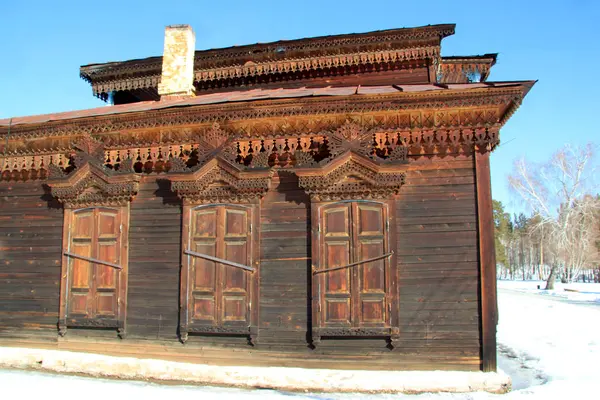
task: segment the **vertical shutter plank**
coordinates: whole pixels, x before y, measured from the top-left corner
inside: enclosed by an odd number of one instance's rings
[[[362,264],[357,267],[357,275],[358,279],[356,290],[360,300],[357,311],[359,324],[376,325],[382,326],[386,324],[386,273],[385,263],[389,263],[388,258]],[[362,260],[379,256],[387,253],[386,222],[386,217],[384,205],[377,203],[359,203],[356,207],[356,246],[355,250],[357,259]]]
[[[217,319],[216,311],[217,269],[218,267],[215,262],[197,257],[190,257],[192,284],[190,288],[190,294],[192,305],[192,319],[214,323]],[[217,210],[213,208],[201,208],[196,210],[192,210],[191,237],[191,249],[199,253],[207,254],[213,256],[217,256]]]
[[[320,246],[323,263],[320,269],[346,265],[352,262],[351,225],[351,203],[337,203],[323,208],[321,220],[323,224],[322,230],[323,234]],[[352,321],[351,279],[352,271],[347,268],[322,273],[322,277],[316,278],[321,280],[324,291],[324,308],[320,311],[324,314],[319,318],[327,325],[332,324],[337,326],[342,325],[350,325]]]
[[[68,261],[70,281],[68,313],[70,317],[92,316],[91,297],[93,293],[93,284],[91,280],[93,275],[93,266],[90,262],[74,258],[69,258]],[[93,210],[86,209],[80,211],[74,212],[72,216],[71,227],[72,233],[69,245],[69,250],[75,254],[93,258],[93,229],[94,225]]]
[[[97,234],[95,242],[95,257],[100,260],[107,261],[116,264],[120,264],[120,253],[119,210],[105,209],[97,209]],[[95,308],[95,314],[99,316],[116,317],[118,313],[117,295],[118,279],[118,271],[108,266],[99,264],[94,264],[95,276],[94,288]]]
[[[70,261],[72,281],[71,287],[74,289],[90,289],[91,262],[76,258],[71,258]],[[75,254],[87,257],[92,257],[92,246],[91,242],[79,243],[78,242],[72,243],[71,251]]]
[[[223,244],[223,253],[222,258],[231,261],[246,265],[250,264],[248,236],[250,223],[248,210],[235,207],[223,207],[222,211],[224,214],[224,237],[221,239]],[[223,280],[223,296],[222,300],[223,308],[223,322],[247,322],[249,316],[247,312],[248,290],[248,285],[249,273],[241,269],[225,265],[221,265]]]

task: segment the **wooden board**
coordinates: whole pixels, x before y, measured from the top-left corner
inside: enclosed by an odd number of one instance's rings
[[[129,261],[127,304],[128,338],[120,342],[113,333],[91,329],[72,329],[65,338],[57,339],[56,324],[58,320],[63,210],[49,199],[39,182],[0,184],[0,277],[6,284],[0,286],[0,337],[3,343],[47,343],[49,347],[158,357],[220,364],[318,366],[337,368],[355,368],[358,360],[364,369],[454,369],[477,370],[481,369],[480,340],[479,244],[474,161],[463,159],[425,160],[410,164],[405,184],[392,207],[396,227],[391,234],[395,235],[398,308],[396,314],[401,337],[391,352],[384,339],[363,338],[355,340],[324,339],[315,350],[309,347],[312,324],[312,285],[311,202],[291,173],[276,175],[260,206],[258,259],[260,270],[258,320],[261,341],[254,347],[248,345],[246,337],[193,335],[184,346],[177,342],[180,313],[180,286],[182,207],[180,200],[163,185],[158,185],[155,176],[144,176],[130,210]]]

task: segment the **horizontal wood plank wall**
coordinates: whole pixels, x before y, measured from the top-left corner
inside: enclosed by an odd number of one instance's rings
[[[63,208],[45,192],[41,183],[9,183],[1,182],[0,187],[0,339],[12,337],[45,337],[53,340],[57,333],[61,263]]]
[[[476,359],[480,358],[479,294],[478,289],[479,279],[476,204],[473,163],[471,159],[464,158],[432,163],[422,159],[423,168],[419,169],[416,164],[412,164],[397,203],[397,225],[401,336],[401,348],[421,352],[462,356]],[[481,368],[478,361],[475,369]]]
[[[170,190],[169,184],[163,181],[157,182],[152,177],[145,177],[140,186],[140,190],[131,205],[129,246],[130,250],[129,259],[128,303],[127,332],[133,338],[141,338],[149,340],[160,340],[177,341],[177,333],[179,310],[179,285],[181,226],[181,202]]]
[[[0,247],[6,260],[0,265],[4,285],[0,289],[3,311],[0,315],[0,339],[5,344],[15,344],[7,338],[19,339],[18,343],[37,343],[43,337],[53,340],[57,348],[230,365],[263,365],[379,369],[443,369],[476,370],[480,368],[477,245],[473,162],[468,159],[436,162],[424,159],[412,164],[397,204],[397,223],[401,340],[392,352],[383,339],[323,340],[316,349],[309,348],[310,317],[310,200],[298,186],[296,176],[282,171],[275,175],[272,188],[261,201],[260,256],[261,261],[260,326],[259,344],[253,348],[248,345],[245,337],[191,336],[184,346],[177,341],[180,254],[181,204],[166,185],[151,176],[144,177],[138,194],[131,205],[127,339],[118,340],[114,331],[70,329],[66,337],[57,340],[56,325],[58,313],[62,209],[48,208],[40,183],[0,185]],[[34,240],[39,247],[25,255]]]

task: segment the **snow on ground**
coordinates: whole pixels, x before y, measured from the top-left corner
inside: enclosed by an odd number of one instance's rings
[[[396,399],[503,400],[526,399],[600,399],[600,304],[586,300],[575,303],[572,298],[564,299],[557,296],[537,295],[537,282],[499,282],[499,309],[500,317],[498,331],[499,365],[512,376],[518,390],[504,395],[495,395],[484,392],[456,394],[389,395],[292,393],[269,390],[248,390],[191,386],[161,385],[144,382],[110,381],[97,379],[8,370],[0,371],[0,386],[3,394],[18,394],[19,398],[43,397],[48,400],[62,398],[69,392],[83,395],[90,400],[117,396],[123,398],[154,398],[170,396],[200,396],[204,399],[314,399],[350,400],[365,399],[371,400]],[[580,287],[586,292],[598,292],[598,285]]]
[[[555,290],[544,290],[546,284],[545,281],[518,281],[520,280],[510,281],[500,280],[498,283],[498,288],[518,291],[522,292],[567,299],[572,301],[587,302],[595,302],[600,303],[600,283],[582,283],[580,282],[563,284],[559,282],[555,282]]]
[[[537,289],[538,282],[520,282],[500,281],[499,286],[499,311],[498,340],[499,356],[511,358],[521,363],[527,374],[533,370],[540,385],[513,392],[503,397],[518,398],[529,393],[538,398],[548,395],[552,398],[595,399],[600,398],[600,370],[597,366],[600,362],[600,304],[589,301],[596,291],[600,297],[600,284],[583,284],[557,285],[555,291],[558,295],[564,287],[575,288],[585,293],[591,293],[590,297],[566,297],[541,294]]]

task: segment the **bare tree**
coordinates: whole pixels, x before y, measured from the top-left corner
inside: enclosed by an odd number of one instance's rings
[[[584,147],[572,147],[567,145],[555,153],[546,164],[532,164],[523,159],[516,161],[513,172],[509,177],[509,185],[530,210],[539,217],[532,231],[545,230],[544,236],[549,240],[544,249],[552,254],[550,258],[552,264],[545,289],[553,289],[556,276],[563,267],[563,278],[569,281],[577,278],[582,269],[597,261],[599,256],[596,245],[597,235],[597,219],[600,202],[597,197],[590,195],[597,193],[598,183],[595,177],[594,154],[594,146],[590,144]]]

